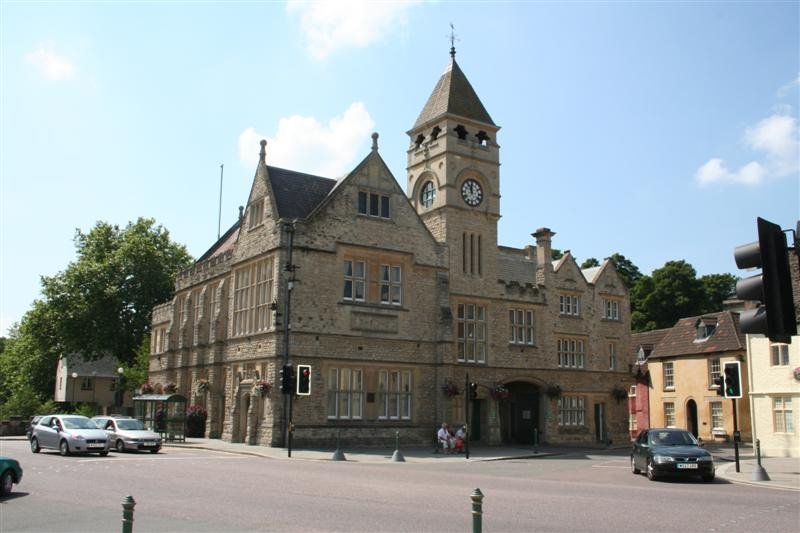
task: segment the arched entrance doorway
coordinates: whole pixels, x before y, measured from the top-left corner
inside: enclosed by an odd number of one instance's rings
[[[500,416],[501,436],[503,443],[514,444],[533,444],[534,438],[534,430],[538,430],[538,440],[542,442],[542,427],[540,423],[540,392],[538,387],[532,383],[522,382],[512,382],[504,386],[509,392],[508,398],[500,400],[498,411]]]
[[[690,399],[687,403],[686,408],[686,426],[687,430],[691,432],[695,437],[698,437],[698,422],[697,405],[694,400]]]

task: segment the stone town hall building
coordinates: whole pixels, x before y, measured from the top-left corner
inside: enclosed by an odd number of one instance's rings
[[[543,227],[532,233],[536,243],[519,249],[497,245],[497,224],[500,217],[500,169],[497,127],[450,52],[453,57],[409,133],[407,195],[379,155],[375,133],[371,152],[345,177],[334,180],[270,166],[264,140],[249,197],[237,223],[190,268],[177,276],[174,300],[153,310],[150,381],[177,384],[178,391],[208,408],[207,436],[266,446],[286,446],[287,399],[276,386],[287,350],[290,363],[311,365],[311,396],[292,396],[293,443],[300,445],[350,444],[394,444],[397,431],[405,444],[431,444],[440,422],[469,423],[472,440],[485,444],[532,443],[535,428],[542,443],[590,443],[628,440],[628,415],[624,399],[629,379],[629,295],[610,261],[582,271],[568,252],[556,262],[551,259],[552,230]],[[466,414],[465,374],[479,386]],[[273,385],[269,394],[259,394],[261,379]]]

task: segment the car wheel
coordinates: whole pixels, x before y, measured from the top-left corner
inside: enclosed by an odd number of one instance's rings
[[[646,471],[647,478],[651,481],[656,481],[658,478],[652,466],[652,465],[651,461],[648,461]]]
[[[41,449],[38,442],[38,439],[34,437],[34,438],[31,439],[30,444],[31,449],[32,453],[39,453]]]
[[[713,471],[712,473],[703,475],[701,476],[702,480],[703,481],[707,483],[713,482],[715,478],[715,474]]]
[[[68,444],[66,440],[61,440],[59,447],[60,454],[63,456],[67,456],[70,455],[69,445]]]
[[[99,455],[103,457],[107,456],[110,453],[107,450],[105,451],[99,452]]]
[[[631,458],[631,472],[636,475],[637,475],[641,474],[641,470],[639,469],[635,466],[635,460],[632,456]]]
[[[115,448],[117,452],[122,453],[126,450],[125,449],[124,442],[120,439],[118,439],[115,444]]]
[[[0,494],[5,495],[10,493],[12,489],[13,482],[13,478],[11,470],[6,470],[2,475],[0,479]]]

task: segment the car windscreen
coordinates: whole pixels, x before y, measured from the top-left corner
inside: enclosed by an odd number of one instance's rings
[[[127,419],[123,420],[117,420],[116,422],[118,429],[123,430],[141,430],[145,429],[143,425],[139,420],[133,419]]]
[[[661,446],[673,446],[698,445],[697,441],[691,433],[684,431],[654,431],[650,433],[650,440],[652,445]]]
[[[65,429],[98,429],[97,425],[91,420],[87,418],[69,417],[62,418]]]

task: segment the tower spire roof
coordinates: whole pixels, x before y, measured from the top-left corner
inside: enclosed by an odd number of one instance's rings
[[[438,81],[415,123],[414,128],[436,119],[445,114],[452,114],[487,124],[492,126],[496,126],[465,75],[458,65],[455,59],[455,49],[451,46],[451,59],[447,69]]]

